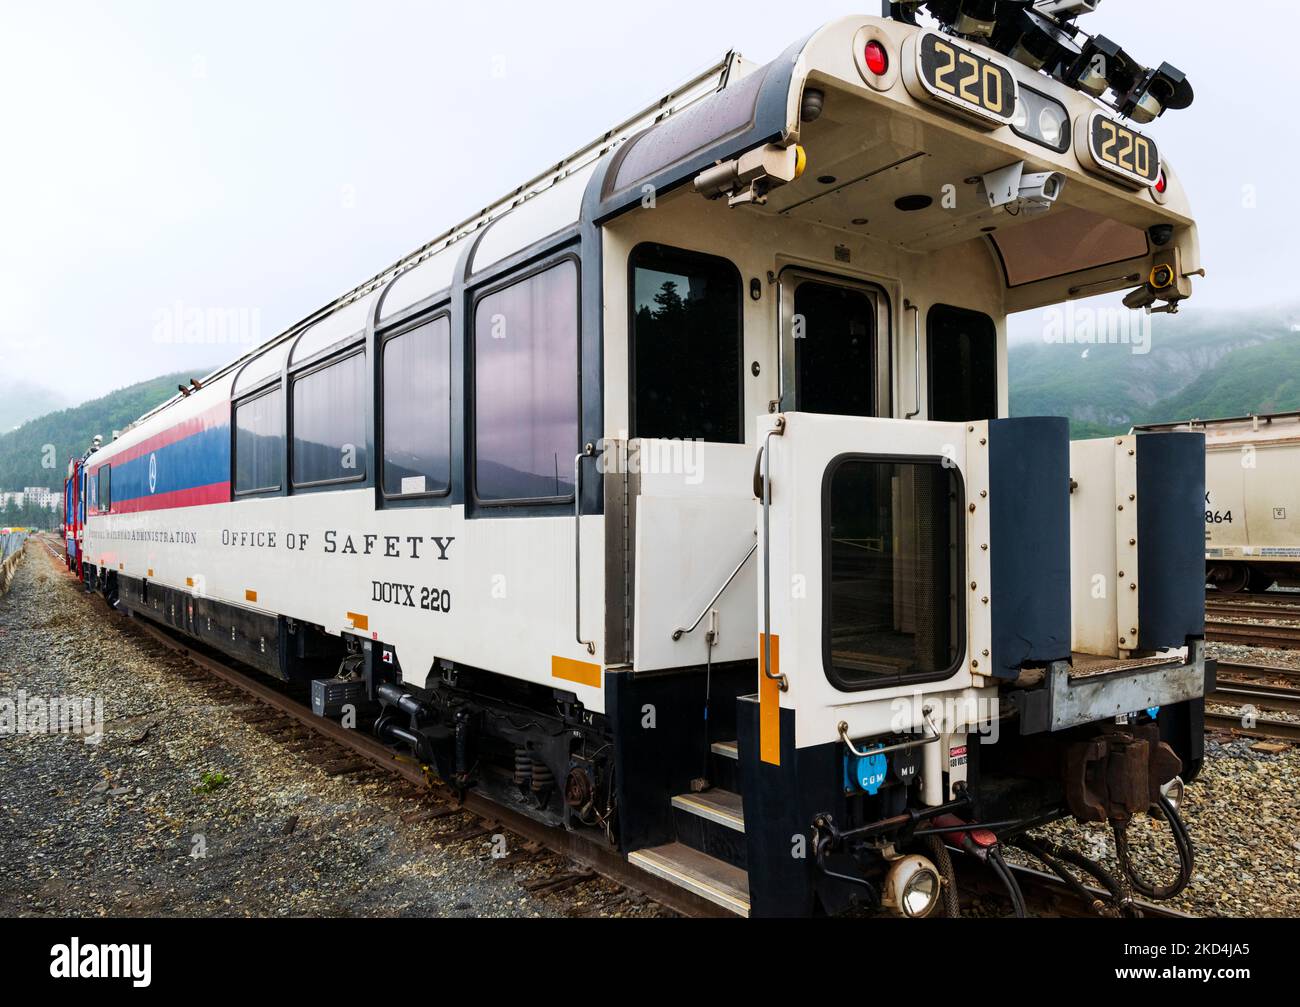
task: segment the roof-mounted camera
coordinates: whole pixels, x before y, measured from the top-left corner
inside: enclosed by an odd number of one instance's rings
[[[924,8],[948,33],[984,44],[1029,67],[1038,70],[1109,105],[1114,110],[1140,124],[1149,123],[1168,110],[1190,107],[1195,94],[1185,74],[1167,62],[1149,69],[1109,39],[1080,31],[1075,22],[1079,18],[1098,9],[1101,0],[907,0],[886,4],[888,16],[915,25],[917,14]]]

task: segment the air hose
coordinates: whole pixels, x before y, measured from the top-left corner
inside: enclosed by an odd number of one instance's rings
[[[1023,834],[1014,844],[1043,863],[1074,891],[1076,895],[1100,915],[1100,909],[1108,905],[1122,916],[1132,918],[1140,915],[1122,884],[1100,864],[1074,850],[1046,840],[1041,840]],[[1109,903],[1102,901],[1080,883],[1061,861],[1073,866],[1094,878],[1111,896]]]
[[[1027,914],[1026,904],[1019,884],[1005,861],[999,848],[993,845],[988,851],[988,862],[996,875],[1006,888],[1012,905],[1013,916],[1017,918],[1025,918]]]
[[[1173,804],[1162,794],[1154,805],[1169,825],[1179,855],[1179,871],[1174,881],[1167,885],[1153,885],[1137,875],[1131,860],[1127,834],[1127,825],[1113,824],[1113,830],[1115,835],[1117,859],[1124,876],[1135,891],[1154,901],[1170,899],[1181,892],[1191,880],[1194,864],[1194,851],[1191,839],[1186,827]]]

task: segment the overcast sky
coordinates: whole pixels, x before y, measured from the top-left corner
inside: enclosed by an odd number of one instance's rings
[[[571,151],[733,47],[762,62],[819,24],[854,10],[877,14],[879,1],[724,4],[665,0],[653,5],[603,3],[223,2],[34,3],[0,0],[0,351],[5,369],[61,386],[73,401],[167,371],[215,365],[237,354],[239,347],[160,343],[177,311],[225,309],[272,335]],[[1300,204],[1295,188],[1294,81],[1293,2],[1195,0],[1172,5],[1108,0],[1082,26],[1109,35],[1146,63],[1171,62],[1188,72],[1198,93],[1192,110],[1170,113],[1150,128],[1191,192],[1209,274],[1191,303],[1200,309],[1272,303],[1290,298]]]

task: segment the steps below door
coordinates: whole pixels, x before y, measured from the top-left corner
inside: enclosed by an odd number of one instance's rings
[[[715,788],[699,793],[687,793],[674,796],[671,801],[673,807],[742,833],[744,832],[744,821],[741,795],[724,789]]]
[[[629,862],[657,876],[674,883],[698,896],[741,916],[749,916],[748,876],[746,871],[681,843],[674,842],[633,852],[628,857]]]

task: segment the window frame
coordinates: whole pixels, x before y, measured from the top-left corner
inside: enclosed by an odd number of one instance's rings
[[[111,471],[112,467],[111,462],[101,465],[96,471],[96,487],[97,509],[99,513],[111,513],[112,490],[111,485]]]
[[[464,391],[465,455],[465,477],[469,498],[475,509],[544,508],[549,512],[564,506],[573,507],[576,491],[562,496],[483,499],[478,492],[478,406],[477,310],[484,299],[567,262],[573,262],[575,289],[575,354],[574,395],[577,436],[573,449],[574,457],[581,451],[583,442],[583,335],[582,258],[577,250],[567,248],[558,254],[546,255],[518,269],[512,269],[471,290],[468,309],[462,335],[465,341]]]
[[[627,290],[628,416],[628,440],[636,439],[642,436],[637,428],[636,314],[635,284],[638,255],[647,249],[658,249],[686,259],[726,264],[735,274],[736,286],[737,356],[737,417],[738,441],[703,441],[703,443],[742,444],[747,443],[747,428],[745,411],[745,284],[743,274],[733,261],[724,256],[654,241],[640,241],[629,251],[627,262]]]
[[[848,693],[869,692],[948,680],[960,672],[964,666],[968,648],[965,594],[960,588],[965,581],[967,564],[965,519],[966,484],[962,470],[942,455],[888,454],[865,452],[846,452],[832,457],[823,473],[821,498],[822,575],[821,633],[823,674],[836,691]],[[843,465],[854,462],[930,465],[952,473],[956,482],[956,498],[952,504],[955,521],[955,533],[952,545],[957,561],[953,577],[955,608],[952,636],[957,644],[954,658],[947,668],[933,672],[902,674],[882,682],[855,684],[845,681],[835,668],[831,639],[832,587],[831,493],[834,476]]]
[[[255,496],[282,495],[287,482],[284,467],[288,437],[288,411],[287,398],[284,394],[284,384],[281,378],[277,379],[252,390],[231,403],[231,486],[232,500]],[[240,407],[257,399],[271,394],[276,391],[281,391],[281,417],[282,421],[281,436],[284,441],[281,448],[281,458],[282,466],[280,483],[276,486],[244,490],[237,489],[238,458],[238,411]]]
[[[433,312],[410,317],[378,334],[376,340],[375,378],[376,384],[375,439],[378,462],[375,471],[376,484],[383,504],[442,499],[451,496],[455,478],[454,450],[455,434],[453,419],[454,405],[453,357],[455,330],[449,303],[444,303]],[[384,473],[386,451],[384,365],[385,351],[389,342],[444,318],[448,321],[448,334],[446,359],[448,385],[447,408],[448,427],[447,436],[448,467],[446,488],[438,491],[407,494],[400,493],[390,494],[385,490]]]
[[[373,385],[367,393],[367,387],[370,383],[369,373],[366,369],[366,345],[364,341],[358,341],[340,349],[329,348],[329,352],[307,362],[288,372],[287,393],[285,397],[286,423],[285,429],[287,460],[285,476],[289,493],[342,486],[358,483],[364,485],[369,478],[372,462],[368,457],[365,469],[353,476],[298,482],[293,478],[293,469],[296,452],[294,446],[295,429],[293,401],[293,391],[297,381],[311,376],[345,360],[358,355],[362,357],[365,379],[362,385],[362,398],[361,407],[364,412],[372,408],[373,396]],[[365,431],[363,414],[363,440]],[[366,443],[367,454],[371,447]]]
[[[895,418],[893,324],[893,309],[888,290],[878,283],[852,276],[796,265],[785,265],[778,274],[778,392],[779,408],[783,411],[797,411],[800,405],[795,401],[798,384],[796,353],[791,332],[795,295],[801,283],[812,282],[862,291],[871,299],[876,312],[875,355],[876,370],[872,392],[873,418]]]
[[[934,319],[936,311],[962,315],[978,316],[987,322],[993,338],[993,416],[979,419],[998,419],[1000,398],[999,375],[1000,367],[997,322],[990,314],[974,309],[946,303],[935,303],[930,305],[926,313],[924,330],[926,343],[926,419],[933,420],[935,410],[935,360]],[[964,417],[959,420],[941,421],[936,422],[968,422],[977,417]]]

